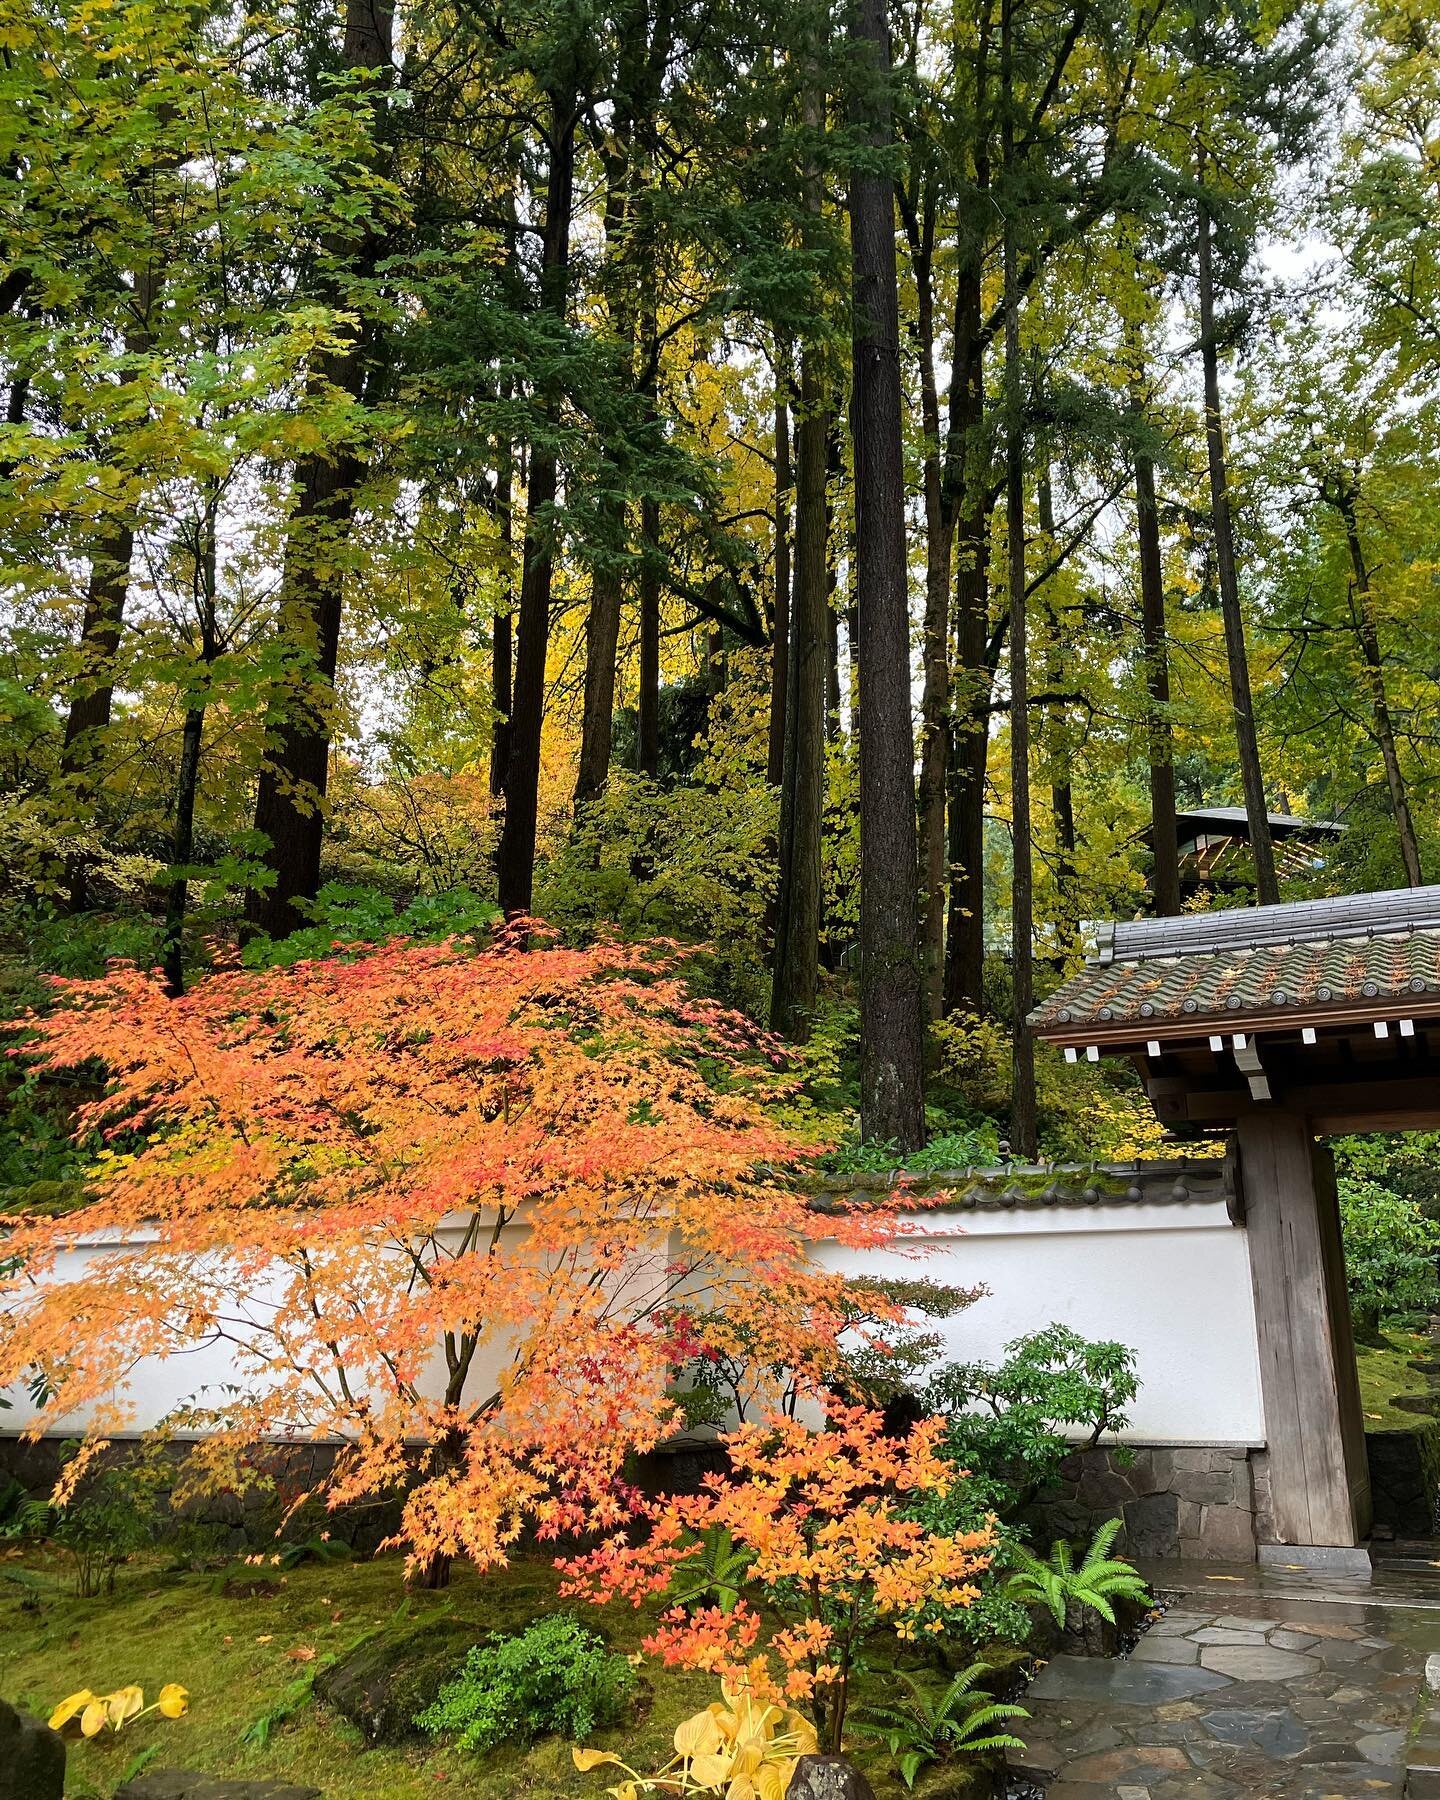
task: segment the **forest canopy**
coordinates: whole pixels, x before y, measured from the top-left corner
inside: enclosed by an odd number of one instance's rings
[[[1424,883],[1437,864],[1435,683],[1440,661],[1440,23],[1424,0],[1124,0],[822,1],[359,0],[252,8],[169,0],[0,0],[0,796],[6,938],[31,965],[91,977],[114,955],[159,968],[176,996],[220,963],[276,968],[341,944],[468,933],[497,914],[541,917],[570,941],[665,936],[699,947],[699,985],[797,1045],[808,1090],[865,1140],[911,1152],[932,1132],[1060,1155],[1121,1151],[1149,1127],[1118,1075],[1037,1067],[1025,1013],[1083,955],[1083,920]],[[1196,813],[1243,820],[1215,856]]]

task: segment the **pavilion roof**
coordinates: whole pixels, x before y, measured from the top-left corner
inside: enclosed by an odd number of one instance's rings
[[[1098,942],[1087,964],[1030,1015],[1038,1034],[1053,1041],[1171,1035],[1177,1027],[1192,1032],[1203,1023],[1299,1025],[1310,1020],[1440,1013],[1440,885],[1422,888],[1094,926]]]

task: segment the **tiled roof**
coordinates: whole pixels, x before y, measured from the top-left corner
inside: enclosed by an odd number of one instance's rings
[[[1249,908],[1100,927],[1097,954],[1031,1015],[1041,1035],[1068,1036],[1079,1026],[1154,1025],[1219,1018],[1375,1005],[1377,1011],[1406,1004],[1440,1003],[1440,886],[1261,908]]]

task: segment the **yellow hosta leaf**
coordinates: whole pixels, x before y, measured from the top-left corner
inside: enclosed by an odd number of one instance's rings
[[[56,1707],[50,1716],[48,1723],[51,1729],[58,1730],[84,1709],[95,1698],[89,1689],[85,1689],[69,1696]]]
[[[107,1717],[107,1701],[103,1698],[94,1698],[86,1706],[81,1716],[81,1732],[84,1737],[91,1738],[97,1735],[104,1727]]]
[[[780,1764],[768,1763],[755,1773],[752,1780],[756,1800],[783,1800],[794,1768],[794,1763]]]
[[[818,1754],[818,1735],[812,1722],[801,1714],[793,1711],[786,1714],[785,1723],[786,1733],[794,1738],[797,1756],[807,1754]]]
[[[749,1774],[740,1774],[733,1779],[726,1790],[725,1800],[756,1800],[758,1789]]]
[[[174,1719],[181,1717],[188,1709],[188,1690],[179,1684],[171,1683],[162,1688],[156,1704],[157,1708],[164,1717]]]
[[[144,1703],[143,1690],[137,1685],[132,1684],[117,1690],[106,1698],[106,1716],[112,1728],[117,1731],[130,1719],[142,1710]]]
[[[586,1772],[603,1765],[619,1765],[621,1760],[617,1755],[593,1748],[572,1747],[572,1758],[576,1769],[581,1772]]]
[[[712,1711],[707,1709],[682,1722],[676,1729],[674,1735],[674,1747],[679,1755],[692,1758],[715,1752],[724,1740],[724,1733],[720,1722]]]
[[[719,1789],[731,1773],[732,1759],[729,1754],[707,1752],[694,1756],[691,1760],[688,1771],[692,1780],[703,1789]]]
[[[752,1735],[739,1740],[734,1749],[733,1773],[747,1775],[751,1774],[762,1765],[765,1759],[766,1746],[763,1738]]]

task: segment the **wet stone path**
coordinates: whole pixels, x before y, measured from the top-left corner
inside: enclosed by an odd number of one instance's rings
[[[1027,1750],[1011,1756],[1013,1771],[1043,1786],[1047,1800],[1414,1800],[1440,1800],[1440,1691],[1440,1595],[1440,1548],[1360,1577],[1281,1568],[1150,1565],[1145,1571],[1155,1590],[1177,1596],[1127,1659],[1056,1656],[1028,1689]]]

